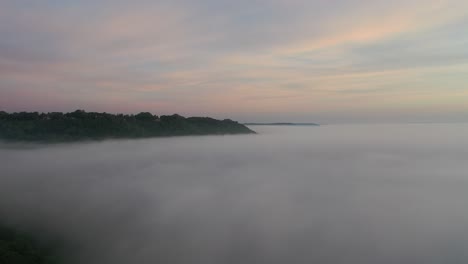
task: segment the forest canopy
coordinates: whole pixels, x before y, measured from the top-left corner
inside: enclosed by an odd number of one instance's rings
[[[243,125],[230,119],[218,120],[207,117],[192,117],[186,118],[177,114],[157,116],[147,112],[143,112],[134,115],[87,112],[83,110],[78,110],[69,113],[53,112],[46,113],[32,112],[22,112],[8,113],[0,110],[0,139],[19,141],[58,141],[95,140],[111,138],[139,138],[188,135],[208,135],[241,134],[256,133]]]

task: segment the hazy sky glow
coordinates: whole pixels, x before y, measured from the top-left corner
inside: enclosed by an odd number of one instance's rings
[[[243,121],[281,121],[286,120],[328,122],[362,120],[406,120],[421,121],[462,120],[468,116],[468,1],[464,0],[346,0],[326,1],[304,0],[242,0],[232,1],[216,0],[124,1],[58,0],[30,1],[2,0],[0,4],[0,109],[8,111],[70,111],[78,108],[90,111],[125,112],[150,111],[157,114],[178,113],[186,115],[205,115],[234,118]]]

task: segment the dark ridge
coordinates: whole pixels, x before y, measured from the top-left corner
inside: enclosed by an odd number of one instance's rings
[[[91,112],[86,112],[82,110],[77,110],[69,113],[54,112],[48,113],[28,112],[10,113],[0,111],[0,139],[12,141],[53,141],[57,142],[87,140],[97,140],[115,138],[141,138],[175,136],[194,135],[250,134],[255,133],[244,125],[230,119],[218,120],[207,117],[194,117],[186,118],[176,114],[168,116],[159,116],[144,112],[134,115],[115,114]]]

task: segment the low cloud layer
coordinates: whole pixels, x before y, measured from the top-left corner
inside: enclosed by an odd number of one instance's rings
[[[274,263],[435,263],[465,263],[468,259],[466,251],[468,245],[467,172],[468,146],[464,140],[468,130],[467,125],[414,125],[351,126],[328,126],[304,128],[280,128],[258,127],[260,134],[243,136],[187,137],[41,146],[37,145],[0,144],[1,175],[0,180],[0,215],[3,222],[13,223],[19,227],[45,231],[63,239],[69,247],[70,263],[86,264],[169,263],[269,264]]]

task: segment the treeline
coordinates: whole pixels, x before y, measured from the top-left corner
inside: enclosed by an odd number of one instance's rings
[[[177,114],[166,116],[159,116],[144,112],[134,115],[115,114],[92,112],[86,112],[82,110],[77,110],[69,113],[53,112],[48,113],[26,112],[8,113],[0,110],[0,139],[20,141],[70,141],[91,139],[124,138],[137,138],[171,136],[190,135],[210,135],[256,133],[245,126],[229,119],[221,120],[205,117],[194,117],[186,118]]]

